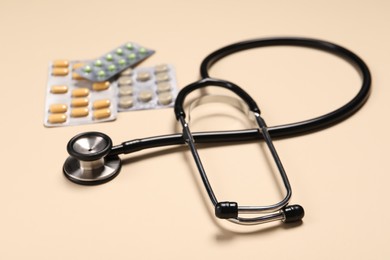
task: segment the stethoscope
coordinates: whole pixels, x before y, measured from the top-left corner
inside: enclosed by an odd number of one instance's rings
[[[234,223],[251,225],[280,220],[286,223],[300,221],[304,216],[304,208],[299,205],[288,205],[292,192],[288,178],[272,141],[271,137],[278,138],[298,135],[322,129],[333,125],[349,117],[364,104],[370,94],[371,77],[368,67],[356,54],[338,45],[328,42],[315,39],[301,38],[270,38],[266,39],[258,39],[235,43],[222,48],[210,54],[202,61],[200,69],[202,79],[186,86],[179,92],[174,105],[174,112],[177,120],[182,125],[182,133],[143,138],[124,142],[119,145],[113,146],[111,139],[105,134],[98,132],[88,132],[77,135],[68,142],[67,149],[69,156],[63,165],[63,172],[70,181],[80,184],[87,185],[101,184],[111,180],[117,176],[121,168],[120,154],[126,154],[145,149],[173,145],[186,144],[190,150],[207,193],[215,209],[215,216],[221,219],[226,219]],[[299,122],[283,125],[268,127],[261,116],[261,112],[257,104],[249,94],[237,85],[231,82],[210,77],[208,71],[217,61],[233,53],[254,48],[268,46],[296,46],[312,48],[328,52],[339,56],[349,62],[361,73],[362,83],[360,90],[350,101],[334,111],[315,118]],[[246,141],[261,140],[265,142],[276,166],[285,189],[284,198],[275,204],[263,206],[244,206],[232,201],[218,201],[211,186],[196,147],[196,143],[212,143]],[[242,101],[234,103],[253,116],[258,128],[245,130],[200,132],[192,133],[189,126],[184,109],[184,103],[188,95],[194,91],[207,87],[216,87],[225,89],[235,94]],[[198,103],[206,102],[207,98],[201,97]],[[248,214],[256,214],[256,217],[243,217]]]

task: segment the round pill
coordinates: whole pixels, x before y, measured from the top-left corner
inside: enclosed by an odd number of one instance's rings
[[[161,82],[157,83],[157,92],[159,93],[166,92],[171,90],[171,84],[168,82]]]
[[[128,50],[132,50],[134,47],[132,43],[128,43],[127,42],[126,47]]]
[[[153,95],[153,92],[150,90],[144,90],[140,91],[138,95],[138,99],[142,102],[148,102],[152,99]]]
[[[102,82],[96,82],[92,84],[92,89],[96,91],[102,91],[108,89],[110,85],[110,82],[109,81],[106,81]]]
[[[107,118],[111,116],[111,112],[110,109],[98,109],[100,110],[95,110],[93,113],[93,118],[96,119],[102,119]]]
[[[132,78],[129,76],[121,76],[118,80],[118,85],[120,86],[127,85],[131,85],[132,83]]]
[[[128,96],[133,94],[133,87],[131,86],[126,85],[124,86],[120,86],[119,89],[119,96]]]
[[[131,76],[133,74],[133,70],[130,68],[127,69],[122,72],[121,71],[121,76]]]
[[[112,61],[113,59],[113,55],[111,54],[107,54],[106,57],[107,62],[108,61]]]
[[[118,63],[120,66],[124,66],[126,64],[126,60],[124,59],[120,59],[118,62]]]
[[[52,124],[57,124],[66,122],[67,116],[64,114],[50,114],[48,117],[48,122]]]
[[[113,64],[111,64],[108,66],[108,70],[111,72],[115,71],[116,70],[116,66]]]
[[[84,80],[84,79],[80,74],[73,72],[72,75],[72,79],[75,80]]]
[[[76,63],[72,65],[72,68],[75,69],[73,70],[78,69],[84,66],[86,64],[82,63]]]
[[[55,76],[64,76],[68,75],[69,71],[67,68],[55,67],[52,70],[52,75]]]
[[[165,92],[158,95],[158,100],[161,105],[168,105],[172,102],[173,98],[172,94],[168,92]]]
[[[120,97],[119,100],[118,104],[120,108],[127,109],[132,107],[134,103],[133,100],[132,96],[122,96],[124,97]]]
[[[146,54],[147,53],[147,49],[143,47],[142,46],[139,50],[139,53],[142,54]]]
[[[90,73],[92,70],[92,68],[88,65],[83,68],[84,73]]]
[[[136,59],[136,54],[135,53],[132,53],[128,54],[127,58],[130,60],[132,60]]]
[[[51,106],[50,104],[49,111],[51,113],[65,113],[67,110],[67,105],[65,104],[52,104]]]
[[[71,106],[74,107],[84,107],[88,106],[89,102],[90,101],[86,98],[75,98],[71,100]]]
[[[54,62],[53,60],[52,67],[68,67],[69,65],[69,61],[67,60],[55,60]]]
[[[137,81],[141,82],[145,82],[151,79],[151,76],[149,72],[145,71],[143,72],[138,72],[137,77]]]
[[[98,109],[107,108],[111,105],[111,103],[109,99],[101,99],[103,100],[98,100],[94,101],[93,106],[93,108],[94,110]]]
[[[97,74],[99,78],[101,78],[105,77],[106,74],[104,70],[100,70],[100,72],[99,70]]]
[[[54,94],[62,94],[67,93],[68,89],[69,88],[65,85],[54,85],[50,87],[52,88],[51,89],[50,92]]]
[[[74,89],[72,92],[72,97],[85,97],[89,95],[89,89],[87,88],[76,88],[78,89]]]
[[[75,108],[71,110],[71,117],[84,117],[88,116],[89,112],[88,108]]]
[[[169,69],[168,65],[164,64],[160,64],[160,65],[155,66],[155,72],[156,74],[161,73],[167,72]]]
[[[161,74],[157,74],[156,77],[156,81],[157,83],[162,82],[169,81],[169,79],[170,79],[168,74],[164,73],[159,73]]]
[[[95,66],[99,67],[103,66],[101,65],[103,64],[101,60],[96,60],[94,63]]]
[[[116,54],[119,55],[123,55],[123,50],[120,48],[119,47],[116,51]]]

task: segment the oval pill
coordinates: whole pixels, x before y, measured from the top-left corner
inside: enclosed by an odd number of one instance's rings
[[[160,64],[160,65],[155,66],[155,74],[167,72],[169,69],[168,65],[164,64]]]
[[[86,98],[75,98],[71,100],[71,106],[74,107],[84,107],[88,106],[89,100]]]
[[[123,86],[119,87],[119,96],[125,96],[132,95],[133,93],[133,87],[131,86]]]
[[[100,110],[95,110],[93,113],[94,120],[95,119],[102,119],[107,118],[111,116],[111,112],[110,109],[98,109]]]
[[[52,67],[58,67],[56,68],[60,67],[65,68],[69,66],[69,61],[67,60],[54,60],[52,64]]]
[[[120,108],[127,109],[132,107],[134,103],[132,96],[122,96],[124,97],[120,97],[119,100],[118,104]]]
[[[103,100],[98,100],[94,101],[93,106],[93,108],[94,110],[98,109],[107,108],[111,105],[111,103],[109,99],[101,99]]]
[[[169,79],[170,79],[168,74],[164,73],[159,73],[161,74],[157,74],[156,77],[156,81],[157,83],[162,82],[169,81]]]
[[[86,64],[82,63],[77,63],[73,64],[72,68],[74,69],[78,69],[84,66]]]
[[[74,89],[72,92],[72,97],[85,97],[89,95],[89,89],[87,88],[77,88],[79,89]]]
[[[52,104],[51,106],[50,104],[49,111],[51,113],[65,113],[67,110],[67,105],[63,104]]]
[[[149,72],[139,72],[137,75],[137,81],[144,82],[145,82],[151,79],[151,76]]]
[[[93,83],[92,88],[92,89],[96,91],[100,91],[108,89],[110,85],[110,82],[109,81],[105,81],[103,82],[97,82]]]
[[[52,75],[55,76],[64,76],[68,75],[69,71],[67,68],[58,67],[54,67],[52,70]]]
[[[132,83],[132,78],[129,76],[121,76],[118,80],[118,85],[120,86],[127,85],[131,85]]]
[[[72,75],[72,79],[75,80],[83,80],[86,78],[83,78],[80,74],[73,72]]]
[[[152,99],[153,95],[153,92],[150,90],[144,90],[140,92],[139,91],[138,98],[139,100],[143,102],[148,102]]]
[[[122,72],[121,71],[121,76],[129,76],[133,74],[133,70],[130,68],[127,69]]]
[[[64,114],[50,114],[48,117],[48,122],[52,124],[57,124],[66,122],[67,116]]]
[[[158,95],[158,100],[161,105],[169,105],[173,100],[173,96],[168,92],[164,92],[166,93],[162,93]]]
[[[89,113],[89,112],[88,108],[75,108],[71,110],[71,117],[86,117]]]
[[[67,93],[68,89],[69,88],[65,85],[54,85],[52,86],[51,87],[51,93],[56,94],[62,94]]]

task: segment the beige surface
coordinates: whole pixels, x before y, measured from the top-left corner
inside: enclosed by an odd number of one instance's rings
[[[388,168],[390,81],[389,77],[390,59],[389,51],[390,5],[388,1],[160,1],[8,1],[0,0],[1,63],[1,128],[2,138],[0,182],[0,259],[238,259],[386,259],[390,258],[388,239],[390,230],[388,184],[390,180]],[[171,109],[118,114],[118,120],[110,123],[51,129],[42,127],[48,62],[56,58],[86,59],[95,57],[128,40],[135,41],[156,49],[157,53],[143,64],[154,65],[166,62],[176,65],[178,81],[181,87],[199,78],[199,62],[210,52],[229,43],[251,38],[269,36],[304,36],[329,40],[353,50],[367,62],[373,74],[373,91],[368,103],[353,117],[332,128],[309,135],[275,142],[293,186],[293,202],[305,206],[306,214],[302,225],[296,226],[272,224],[255,227],[241,227],[215,219],[193,163],[185,149],[176,148],[145,151],[126,156],[121,174],[110,183],[95,187],[82,187],[69,182],[62,176],[62,164],[67,156],[65,145],[71,137],[82,131],[96,130],[109,134],[116,144],[129,139],[172,133],[178,129]],[[259,104],[269,125],[292,122],[321,114],[337,107],[354,95],[360,83],[357,73],[344,62],[335,57],[314,51],[295,48],[268,48],[234,55],[212,68],[213,75],[236,82],[252,94]],[[280,197],[280,193],[265,165],[260,147],[252,144],[201,149],[201,154],[218,198],[261,204],[274,201]],[[218,120],[211,118],[194,120],[194,130],[204,129],[226,120],[238,126],[246,125],[225,115],[222,110]]]

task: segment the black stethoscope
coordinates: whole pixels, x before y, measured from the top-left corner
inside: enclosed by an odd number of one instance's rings
[[[174,105],[174,111],[176,118],[181,124],[183,129],[182,133],[137,139],[125,142],[114,147],[110,138],[105,134],[98,132],[90,132],[82,133],[72,138],[67,145],[67,150],[70,155],[64,163],[63,170],[66,177],[73,182],[86,185],[92,185],[104,183],[117,176],[121,168],[121,161],[118,155],[131,153],[148,148],[182,144],[187,144],[192,154],[209,197],[215,209],[215,214],[218,218],[226,219],[239,224],[259,224],[277,220],[281,220],[285,223],[299,221],[304,217],[304,209],[299,205],[288,205],[292,193],[289,181],[272,141],[271,137],[287,137],[319,130],[333,125],[349,117],[364,104],[370,94],[371,77],[368,67],[356,54],[336,44],[315,39],[301,38],[270,38],[266,39],[258,39],[235,43],[222,48],[210,54],[202,61],[200,69],[202,79],[186,86],[179,92]],[[209,68],[219,60],[233,53],[249,49],[269,46],[296,46],[312,48],[328,52],[339,56],[349,62],[361,73],[362,83],[360,90],[350,101],[334,111],[315,118],[290,124],[268,127],[260,114],[260,110],[256,103],[247,92],[232,82],[211,78],[208,72]],[[234,202],[221,202],[217,200],[202,164],[195,143],[209,143],[247,141],[264,139],[275,163],[286,190],[285,196],[281,201],[272,205],[262,206],[242,206]],[[226,89],[232,92],[240,98],[254,117],[259,128],[242,130],[203,132],[192,133],[186,120],[186,115],[183,108],[184,101],[191,92],[207,87],[217,87]],[[251,217],[242,217],[246,214],[256,214],[261,216]]]

